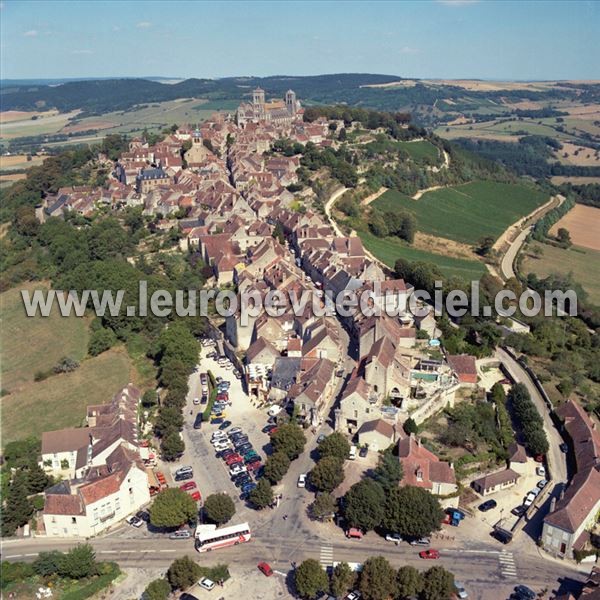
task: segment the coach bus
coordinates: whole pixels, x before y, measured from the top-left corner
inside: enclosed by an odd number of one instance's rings
[[[208,529],[201,527],[197,528],[195,546],[199,552],[205,552],[250,541],[251,537],[251,531],[247,522],[242,524],[216,529]]]

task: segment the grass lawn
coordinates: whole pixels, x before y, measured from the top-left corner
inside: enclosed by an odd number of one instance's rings
[[[543,251],[543,255],[539,258],[533,258],[528,252],[522,263],[521,270],[524,275],[530,272],[535,273],[538,277],[543,278],[553,273],[565,275],[572,273],[574,280],[581,285],[588,295],[590,301],[596,305],[600,306],[600,270],[592,266],[600,264],[600,251],[574,246],[568,249],[558,248],[548,244],[542,244],[535,242],[532,246],[539,246]]]
[[[486,271],[485,265],[479,261],[454,258],[440,255],[409,247],[396,238],[378,238],[368,233],[359,232],[359,234],[366,248],[382,261],[392,268],[398,258],[404,258],[411,261],[423,261],[436,264],[444,275],[461,277],[466,280],[479,279]]]
[[[2,313],[2,326],[0,330],[0,344],[2,355],[1,366],[2,390],[15,391],[24,385],[33,382],[35,372],[52,368],[62,357],[69,356],[80,362],[86,356],[89,333],[86,319],[73,317],[64,319],[56,310],[47,318],[38,316],[34,318],[27,317],[24,311],[20,290],[48,289],[45,285],[39,282],[26,284],[19,289],[12,289],[0,294],[0,305]]]
[[[404,150],[416,161],[428,160],[432,162],[439,161],[440,157],[440,153],[437,147],[436,147],[428,141],[423,140],[421,141],[409,142],[401,141],[397,143],[400,148]]]
[[[131,362],[125,350],[121,347],[112,349],[96,357],[84,360],[79,368],[73,372],[53,376],[43,381],[31,383],[22,387],[19,391],[2,398],[2,444],[32,435],[39,436],[44,431],[82,425],[87,405],[105,403],[122,387],[131,381]]]
[[[389,190],[371,204],[372,206],[386,210],[407,210],[413,213],[417,220],[417,229],[422,232],[468,244],[475,244],[482,236],[491,236],[496,239],[509,226],[520,218],[530,213],[547,200],[547,194],[522,184],[511,184],[488,181],[476,181],[467,184],[445,188],[426,193],[419,200],[415,201],[394,190]]]

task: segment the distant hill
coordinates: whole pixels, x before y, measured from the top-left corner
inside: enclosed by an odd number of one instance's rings
[[[307,76],[235,77],[219,79],[189,79],[170,85],[147,79],[122,79],[70,81],[60,84],[44,85],[32,83],[19,83],[3,82],[0,95],[2,110],[31,110],[43,108],[55,108],[61,111],[68,111],[80,108],[87,114],[96,114],[119,110],[126,110],[137,104],[159,102],[190,97],[201,97],[211,99],[231,99],[240,100],[254,88],[260,86],[270,95],[282,96],[291,86],[301,99],[319,101],[343,101],[346,96],[364,90],[365,95],[380,91],[360,87],[371,85],[402,81],[400,77],[374,74],[334,74],[330,75]]]

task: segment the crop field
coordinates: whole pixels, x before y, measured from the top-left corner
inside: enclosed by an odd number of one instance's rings
[[[543,254],[538,258],[534,258],[529,252],[524,258],[521,269],[524,275],[531,272],[542,278],[554,274],[567,275],[571,273],[575,281],[580,284],[588,295],[589,301],[600,307],[600,270],[592,266],[600,264],[600,251],[578,246],[573,246],[567,249],[560,248],[547,244],[536,243],[532,246],[541,248]]]
[[[6,141],[25,136],[32,136],[57,133],[68,123],[71,118],[76,116],[79,111],[74,111],[70,113],[56,114],[55,110],[39,116],[36,120],[31,118],[40,113],[26,113],[28,116],[18,120],[13,120],[6,122],[2,122],[0,126],[0,139]]]
[[[398,146],[405,151],[416,161],[420,161],[427,160],[433,162],[440,159],[440,152],[435,146],[428,141],[420,140],[421,141],[407,142],[398,142]]]
[[[2,397],[2,439],[4,444],[12,440],[34,435],[39,437],[43,431],[81,425],[85,416],[85,409],[88,404],[103,403],[108,402],[117,391],[131,380],[129,358],[124,348],[114,348],[96,357],[83,361],[78,369],[72,372],[53,376],[43,381],[30,383],[22,387],[18,392]]]
[[[375,207],[384,210],[407,210],[415,215],[417,222],[417,229],[426,233],[468,244],[476,244],[481,237],[492,236],[495,240],[514,222],[533,211],[547,200],[546,194],[522,184],[511,184],[486,181],[476,181],[463,185],[450,187],[428,192],[416,201],[393,190],[389,190],[371,204]]]
[[[485,266],[481,261],[455,258],[436,254],[408,246],[396,238],[378,238],[366,232],[359,232],[360,238],[367,249],[380,260],[392,268],[398,258],[404,258],[411,261],[422,261],[436,264],[444,275],[460,277],[466,280],[477,280],[487,271]]]
[[[554,236],[560,227],[568,230],[573,244],[588,249],[600,251],[600,208],[577,204],[551,228],[550,233]]]
[[[11,391],[19,390],[22,386],[33,382],[35,372],[50,369],[64,356],[69,356],[81,362],[87,351],[88,335],[87,320],[80,318],[62,318],[58,312],[53,310],[48,318],[38,316],[30,319],[25,313],[20,292],[21,288],[30,292],[36,289],[49,289],[43,283],[29,283],[18,289],[14,288],[0,294],[0,305],[3,317],[0,332],[2,390]]]
[[[8,156],[4,155],[0,156],[0,171],[19,170],[41,165],[47,156],[33,156],[31,160],[27,162],[27,156],[23,154],[17,154]]]

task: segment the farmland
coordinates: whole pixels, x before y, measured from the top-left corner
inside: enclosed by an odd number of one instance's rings
[[[424,140],[418,140],[420,141],[406,142],[399,142],[397,143],[399,147],[407,152],[414,160],[419,162],[422,161],[434,162],[439,159],[440,153],[436,147],[428,141]]]
[[[467,280],[479,279],[486,271],[485,265],[480,261],[456,258],[432,253],[409,246],[403,243],[397,238],[378,238],[366,232],[360,232],[361,239],[366,248],[377,258],[392,268],[397,258],[404,258],[411,261],[420,261],[429,262],[437,265],[444,275],[460,277]]]
[[[572,274],[573,279],[580,284],[588,295],[589,301],[596,305],[600,305],[600,271],[591,266],[600,264],[600,251],[576,246],[565,249],[546,244],[541,244],[536,242],[527,250],[531,250],[537,247],[543,252],[539,258],[535,258],[532,252],[527,252],[522,263],[521,272],[525,275],[531,272],[542,278],[546,277],[552,274],[567,275]]]
[[[600,230],[600,209],[585,205],[577,204],[552,227],[550,233],[554,235],[559,228],[566,228],[569,232],[573,244],[588,249],[600,251],[600,238],[598,234]]]
[[[88,404],[108,402],[116,392],[130,381],[130,361],[124,349],[118,348],[108,351],[96,357],[85,360],[78,369],[72,372],[52,376],[44,381],[31,383],[14,393],[2,398],[2,435],[3,443],[33,435],[38,436],[44,431],[72,426],[80,426],[85,416],[85,409]]]
[[[450,187],[428,192],[417,201],[411,199],[393,190],[389,190],[370,205],[385,211],[406,210],[414,214],[417,221],[417,229],[425,233],[450,239],[467,244],[476,244],[479,239],[485,236],[492,236],[495,240],[509,226],[520,218],[530,213],[548,199],[544,193],[522,184],[510,184],[487,181],[477,181],[463,185]],[[494,214],[494,219],[490,219],[490,214]]]
[[[0,304],[2,309],[3,323],[0,333],[2,353],[2,389],[10,392],[19,390],[22,386],[33,382],[35,372],[50,369],[64,356],[69,356],[80,362],[87,352],[88,332],[86,320],[79,318],[62,318],[56,309],[46,318],[38,316],[31,319],[25,314],[19,289],[12,289],[0,294]],[[36,289],[48,289],[42,283],[24,285],[22,288],[31,292]]]

